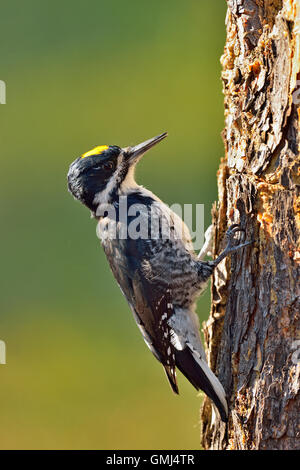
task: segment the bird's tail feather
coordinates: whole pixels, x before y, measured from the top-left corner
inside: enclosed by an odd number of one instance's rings
[[[166,373],[168,379],[172,389],[175,394],[179,394],[179,392],[176,377],[175,367],[172,368],[172,367],[165,365],[164,364],[164,369]]]
[[[225,392],[220,382],[207,365],[206,361],[194,355],[190,349],[187,346],[185,349],[176,351],[176,365],[178,368],[198,391],[200,388],[214,403],[219,411],[222,421],[227,422],[228,418],[228,409]]]

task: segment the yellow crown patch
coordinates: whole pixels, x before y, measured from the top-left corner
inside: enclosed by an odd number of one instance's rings
[[[98,146],[87,152],[82,155],[81,158],[85,158],[86,157],[99,155],[109,148],[109,146],[105,145],[101,145],[103,146]]]

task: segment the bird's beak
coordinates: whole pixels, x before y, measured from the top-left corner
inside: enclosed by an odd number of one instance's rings
[[[141,156],[142,156],[149,150],[158,143],[164,139],[168,135],[166,131],[165,133],[159,135],[144,142],[133,147],[128,147],[124,150],[127,156],[127,158],[130,164],[133,164],[137,162]]]

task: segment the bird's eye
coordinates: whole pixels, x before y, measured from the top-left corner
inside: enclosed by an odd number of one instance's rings
[[[104,169],[107,170],[111,170],[115,167],[114,166],[113,162],[106,162],[103,166]]]

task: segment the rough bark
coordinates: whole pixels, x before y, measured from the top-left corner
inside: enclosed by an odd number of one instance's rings
[[[300,45],[300,0],[228,0],[226,45],[222,59],[225,102],[225,129],[223,135],[225,146],[225,158],[221,163],[218,175],[219,203],[213,210],[213,219],[215,226],[215,253],[220,253],[226,228],[232,223],[239,222],[246,228],[247,237],[255,240],[254,244],[223,262],[215,273],[212,285],[212,307],[210,316],[204,327],[210,365],[215,370],[227,393],[230,410],[228,429],[216,418],[213,423],[210,402],[206,398],[202,410],[202,446],[208,449],[300,449],[300,400],[299,391],[300,359],[299,236],[300,222],[299,215],[300,201],[299,197]]]

